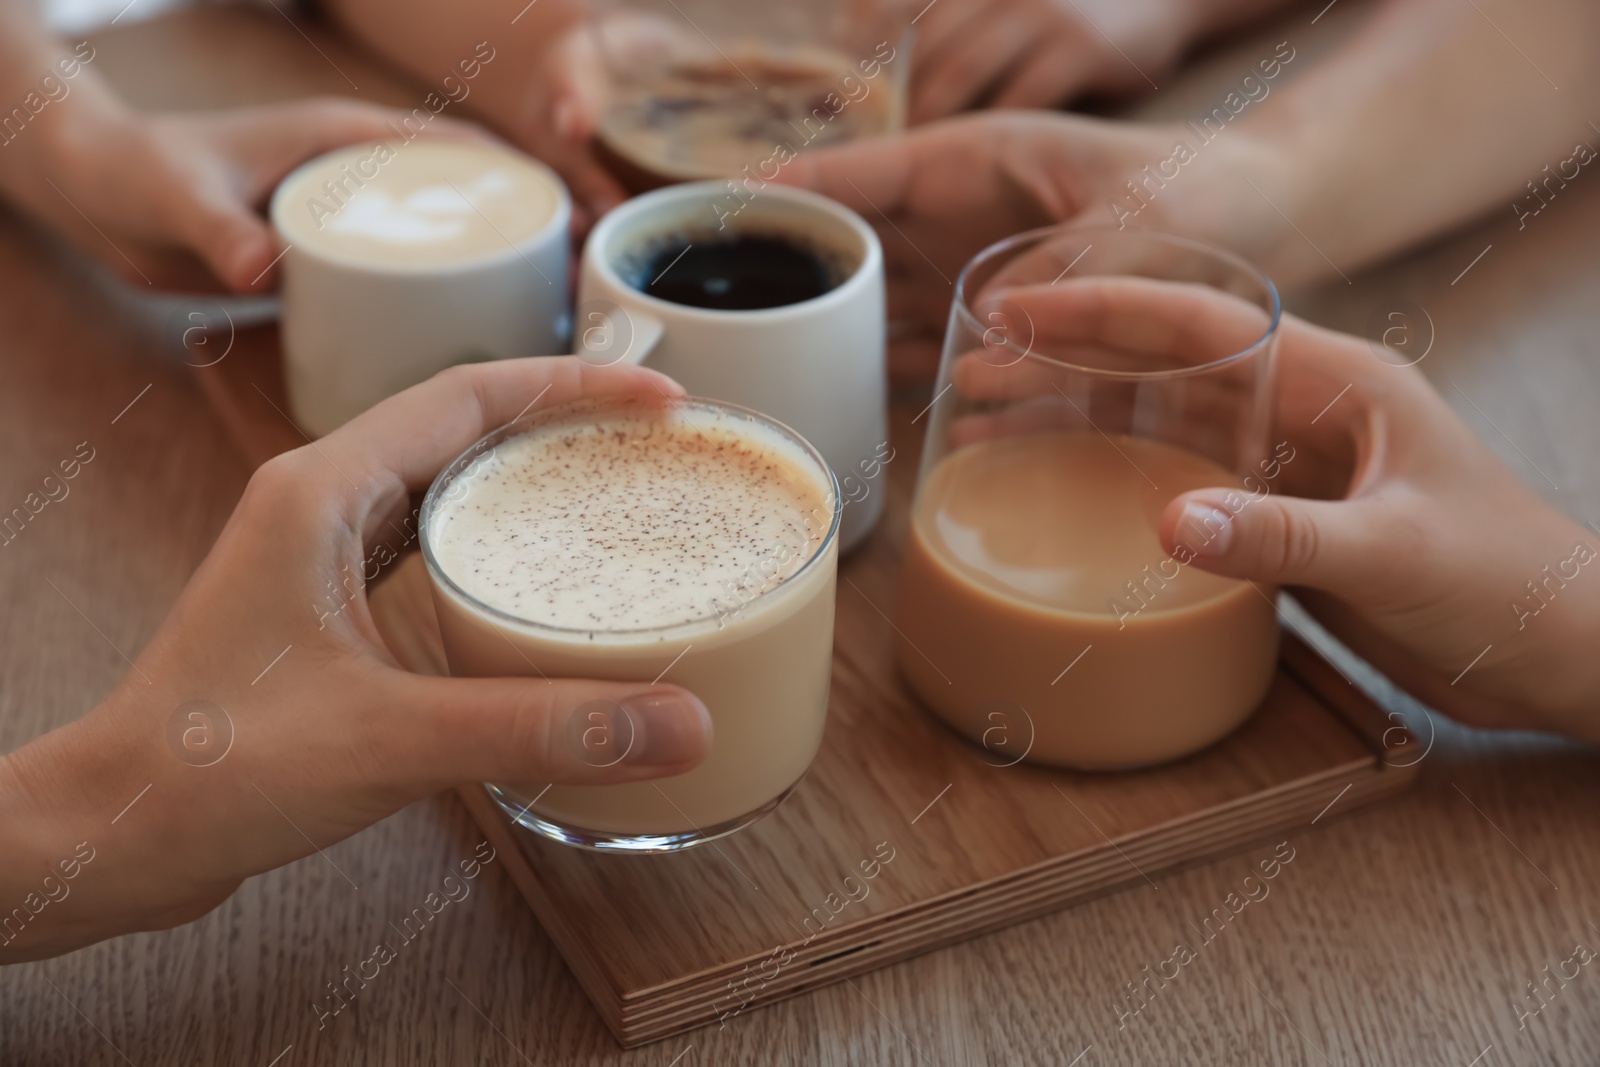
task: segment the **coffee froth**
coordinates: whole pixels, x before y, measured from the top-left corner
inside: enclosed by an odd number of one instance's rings
[[[318,158],[289,177],[280,195],[289,207],[277,217],[285,240],[331,257],[373,267],[450,267],[508,255],[545,231],[562,212],[566,194],[544,167],[511,151],[487,145],[420,141],[393,147],[386,143],[356,146]]]
[[[675,414],[670,409],[608,412],[593,421],[542,426],[497,445],[456,482],[431,523],[436,564],[467,594],[490,608],[539,626],[591,634],[671,627],[722,615],[758,574],[762,586],[778,585],[794,574],[814,554],[827,530],[828,487],[788,455],[788,443],[758,428],[732,425],[732,418],[702,411]]]

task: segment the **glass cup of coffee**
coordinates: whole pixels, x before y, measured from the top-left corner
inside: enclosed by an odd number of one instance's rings
[[[1129,769],[1176,759],[1217,741],[1244,722],[1265,696],[1275,670],[1278,641],[1274,588],[1205,573],[1193,561],[1215,537],[1227,537],[1227,514],[1179,521],[1170,555],[1158,537],[1166,505],[1183,492],[1217,486],[1233,514],[1271,491],[1295,450],[1271,440],[1279,298],[1271,281],[1245,261],[1189,239],[1150,230],[1068,226],[1030,232],[990,247],[967,265],[958,281],[918,480],[897,612],[899,668],[915,692],[937,716],[1005,762],[1030,761],[1079,769]]]
[[[593,6],[590,27],[607,81],[596,137],[597,150],[609,169],[634,193],[681,181],[710,178],[771,180],[788,160],[807,148],[895,132],[904,126],[910,60],[908,12],[894,0],[824,0],[803,4],[751,3],[734,0],[603,0]]]
[[[670,851],[729,835],[775,809],[803,777],[821,742],[829,697],[840,506],[835,480],[822,456],[792,430],[747,408],[703,399],[609,398],[578,401],[529,414],[480,440],[437,476],[422,505],[421,542],[449,667],[456,676],[527,676],[677,684],[697,694],[710,711],[714,749],[700,767],[667,779],[603,786],[518,782],[488,783],[490,795],[523,827],[567,844],[611,851]],[[577,758],[598,768],[623,760],[644,729],[622,706],[599,701],[579,707],[565,730]]]

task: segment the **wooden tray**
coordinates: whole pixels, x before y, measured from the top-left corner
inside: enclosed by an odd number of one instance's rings
[[[894,671],[888,618],[921,434],[912,421],[918,406],[895,405],[888,505],[880,530],[841,565],[829,723],[817,761],[795,792],[775,813],[731,838],[675,855],[622,857],[588,854],[517,829],[479,785],[462,786],[460,794],[618,1041],[629,1047],[738,1016],[754,1008],[1122,887],[1156,882],[1164,873],[1309,827],[1329,811],[1345,812],[1405,788],[1416,773],[1381,759],[1396,722],[1288,632],[1280,671],[1260,712],[1230,738],[1193,757],[1152,771],[1084,775],[1013,765],[945,729],[920,709]],[[241,335],[227,361],[197,371],[212,402],[255,463],[303,440],[284,415],[274,336],[260,329]],[[444,663],[424,569],[414,555],[369,593],[373,615],[395,655],[412,670],[443,674]]]

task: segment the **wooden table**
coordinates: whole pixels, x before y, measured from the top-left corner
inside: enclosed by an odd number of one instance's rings
[[[1174,1062],[1481,1064],[1592,1063],[1600,1046],[1600,972],[1589,966],[1521,1030],[1514,1005],[1580,941],[1600,948],[1600,777],[1593,751],[1538,737],[1482,734],[1440,722],[1417,789],[1394,803],[1343,819],[1337,809],[1290,840],[1297,856],[1266,897],[1119,1030],[1121,993],[1236,886],[1269,845],[801,997],[668,1043],[620,1052],[504,874],[495,869],[346,1012],[319,1033],[312,999],[480,840],[464,809],[449,797],[419,804],[327,851],[359,891],[315,857],[252,880],[212,915],[173,932],[125,937],[55,960],[0,969],[0,1064],[239,1064],[630,1063],[1140,1064]],[[84,712],[112,687],[207,551],[243,487],[248,472],[182,367],[163,351],[161,316],[9,219],[0,219],[0,504],[20,501],[56,461],[87,440],[98,458],[0,557],[0,744],[9,749]],[[1403,297],[1427,309],[1438,337],[1422,368],[1497,453],[1551,500],[1583,521],[1600,519],[1600,363],[1591,337],[1599,279],[1600,185],[1577,184],[1520,233],[1510,212],[1371,273],[1296,298],[1299,311],[1354,332]],[[136,56],[162,55],[168,81],[144,83],[148,103],[192,101],[169,59],[224,56],[237,99],[284,94],[284,83],[337,91],[345,83],[280,19],[214,11],[106,36],[104,69],[121,74]],[[318,39],[367,92],[383,97],[360,60]]]

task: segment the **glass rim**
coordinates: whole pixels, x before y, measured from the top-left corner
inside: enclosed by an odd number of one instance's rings
[[[699,396],[655,397],[648,394],[615,395],[580,397],[540,410],[528,412],[480,437],[442,468],[431,483],[419,509],[418,532],[421,553],[433,583],[494,622],[502,622],[523,630],[574,639],[585,636],[667,639],[681,631],[695,630],[722,617],[717,610],[666,625],[624,629],[561,627],[529,619],[493,607],[462,588],[439,563],[433,550],[431,524],[444,494],[470,466],[504,442],[571,415],[600,411],[612,411],[647,402],[672,411],[690,407],[710,409],[765,426],[799,447],[823,474],[832,513],[828,528],[817,547],[794,573],[775,586],[759,590],[744,606],[757,603],[788,588],[825,556],[838,537],[844,505],[835,473],[815,446],[787,424],[744,405]]]
[[[1087,225],[1065,222],[1025,231],[984,247],[964,265],[956,280],[953,307],[961,324],[981,336],[987,331],[969,306],[967,290],[972,272],[1002,255],[1026,244],[1039,242],[1051,236],[1078,233],[1135,234],[1202,253],[1226,264],[1260,284],[1269,301],[1269,321],[1262,335],[1243,348],[1215,359],[1176,369],[1137,371],[1085,366],[1047,356],[1019,347],[1007,338],[1000,343],[1018,354],[1019,359],[1034,359],[1060,368],[1098,377],[1129,380],[1163,380],[1205,373],[1248,357],[1272,342],[1281,323],[1283,311],[1281,297],[1275,284],[1261,269],[1233,252],[1188,236],[1151,227],[1124,227],[1103,223]]]
[[[619,64],[607,48],[602,28],[605,21],[631,9],[641,7],[639,0],[597,0],[588,5],[584,19],[584,30],[595,38],[602,62],[612,72],[627,71],[626,64]],[[913,19],[894,4],[880,1],[876,7],[868,7],[868,18],[860,20],[862,24],[871,23],[873,15],[886,19],[880,28],[893,33],[895,46],[909,48],[918,32]],[[710,38],[701,33],[700,37],[710,43],[720,54],[721,50]],[[669,0],[669,4],[679,16],[686,17]]]

